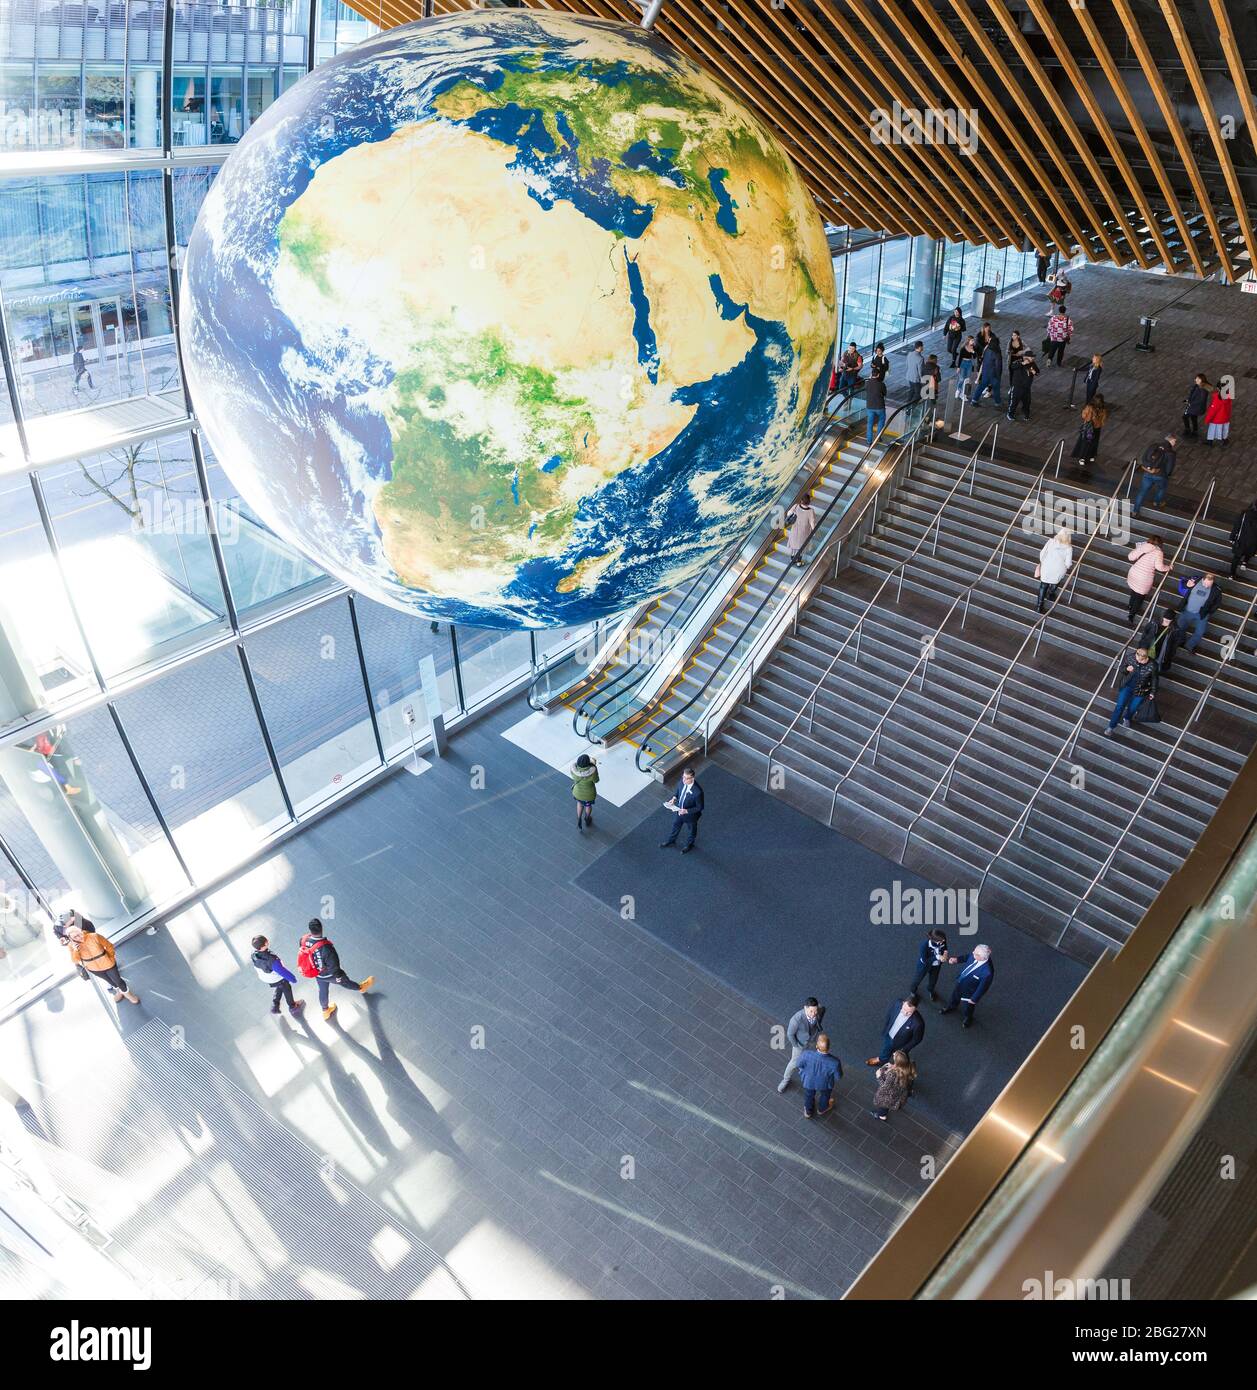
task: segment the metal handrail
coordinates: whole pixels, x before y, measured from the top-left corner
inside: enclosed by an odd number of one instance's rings
[[[1021,644],[1008,663],[1002,675],[955,752],[947,767],[934,784],[924,802],[907,827],[902,851],[906,853],[915,826],[924,816],[943,784],[949,791],[955,770],[988,711],[993,709],[992,720],[998,712],[999,704],[1006,686],[1019,664],[1033,636],[1036,654],[1044,630],[1060,604],[1066,601],[1063,592],[1053,599],[1047,610],[1032,621]],[[1112,514],[1121,486],[1121,480],[1107,505],[1103,525],[1095,527],[1071,569],[1070,603],[1072,600],[1072,582],[1081,568],[1092,545],[1103,530],[1106,535],[1111,531]],[[1052,460],[1050,455],[1045,468]],[[942,799],[947,800],[945,790]]]
[[[601,696],[589,708],[582,702],[573,714],[573,732],[580,734],[577,720],[584,714],[586,718],[585,737],[589,737],[594,724],[600,719],[607,706],[647,679],[655,663],[642,654],[604,688],[596,693]],[[835,415],[828,413],[809,452],[809,458],[815,450],[823,451],[823,459],[810,472],[804,491],[816,486],[817,480],[830,465],[835,455],[842,452],[836,440],[842,433],[846,422]],[[729,585],[735,592],[745,577],[762,558],[763,550],[758,550],[744,562],[740,576],[731,582],[727,576],[736,554],[711,577],[684,619],[676,626],[684,626],[699,611],[718,585]],[[704,570],[695,579],[678,607],[678,612],[689,603],[703,578]],[[838,401],[837,410],[853,398],[855,392],[849,392]],[[765,546],[771,543],[775,530],[765,538]],[[740,552],[743,541],[730,548]]]
[[[1095,888],[1111,867],[1126,837],[1136,822],[1147,803],[1159,789],[1169,770],[1170,764],[1193,726],[1197,721],[1216,683],[1221,677],[1226,667],[1234,658],[1257,603],[1257,592],[1255,592],[1238,626],[1233,645],[1222,644],[1223,654],[1216,669],[1198,698],[1173,745],[1167,753],[1157,774],[1123,828],[1100,869],[1091,880],[1068,919],[1058,941],[1058,945]]]
[[[855,660],[859,660],[860,634],[864,622],[892,578],[899,575],[899,588],[896,600],[902,591],[902,573],[905,566],[913,560],[930,534],[935,533],[932,552],[936,554],[937,536],[936,530],[942,515],[971,468],[975,477],[977,458],[988,436],[994,434],[991,450],[992,461],[998,433],[998,422],[992,421],[975,447],[971,459],[967,462],[936,512],[935,516],[907,558],[889,570],[851,628],[826,668],[802,703],[781,737],[769,752],[766,767],[765,791],[769,789],[774,756],[788,738],[810,704],[814,717],[815,703],[818,694],[853,637],[857,638]],[[857,522],[862,519],[864,512],[880,495],[880,488],[862,510]],[[968,489],[972,492],[972,478]]]
[[[921,644],[921,652],[888,706],[876,723],[846,770],[836,783],[833,791],[829,821],[831,826],[839,790],[861,761],[870,745],[880,745],[881,730],[920,670],[922,689],[925,682],[925,674],[937,641],[956,610],[963,602],[964,610],[961,626],[965,623],[972,593],[984,579],[998,555],[1002,567],[1002,557],[1008,536],[1022,515],[1026,504],[1036,491],[1041,495],[1043,482],[1052,457],[1050,453],[1026,494],[976,578],[954,597],[943,618],[932,633]],[[877,755],[875,746],[873,763]]]
[[[1019,836],[1037,800],[1062,758],[1074,749],[1096,698],[1109,682],[1109,678],[1129,647],[1128,641],[1124,638],[1108,664],[1100,681],[1088,697],[1075,723],[1049,764],[1033,793],[1014,821],[1005,837],[990,859],[979,883],[977,891],[979,895],[994,867],[1013,839]],[[1212,479],[1175,553],[1170,567],[1150,595],[1154,603],[1179,557],[1185,553],[1194,535],[1194,529],[1216,481]]]
[[[896,408],[887,418],[872,441],[867,442],[864,453],[839,490],[826,507],[814,530],[819,531],[854,479],[863,472],[873,450],[877,448],[893,422],[900,414],[913,408],[916,403],[906,403]],[[692,697],[661,722],[649,728],[635,756],[635,765],[642,771],[641,757],[650,751],[650,741],[687,711],[705,695],[734,649],[730,649]],[[779,587],[792,571],[787,567],[769,589],[748,619],[745,630],[749,631],[764,608],[775,596]],[[924,416],[908,434],[899,440],[899,444],[910,441],[915,449],[915,439],[924,421]],[[745,653],[734,668],[735,672],[745,659]]]

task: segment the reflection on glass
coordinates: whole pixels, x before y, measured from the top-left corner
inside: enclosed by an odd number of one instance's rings
[[[504,632],[458,626],[457,631],[458,651],[465,703],[469,709],[482,702],[509,681],[520,677],[530,670],[531,650],[528,632]]]
[[[321,803],[379,765],[361,671],[346,602],[342,598],[257,632],[248,639],[247,649],[263,712],[293,804],[298,813]]]
[[[159,682],[143,686],[118,700],[117,707],[147,781],[195,881],[204,882],[221,870],[223,864],[245,857],[265,837],[288,822],[287,812],[265,748],[235,649],[210,652],[194,664],[177,668]]]
[[[420,663],[430,657],[436,667],[441,704],[439,713],[448,716],[457,710],[457,691],[453,673],[453,658],[447,623],[434,624],[417,615],[405,613],[357,596],[355,605],[371,690],[386,756],[392,757],[409,748],[412,730],[417,741],[428,734],[432,717],[424,697]],[[412,710],[415,721],[413,727],[406,722],[406,709]]]

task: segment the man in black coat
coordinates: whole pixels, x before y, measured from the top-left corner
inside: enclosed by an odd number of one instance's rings
[[[683,771],[681,782],[676,793],[670,802],[665,804],[675,814],[670,835],[659,847],[675,846],[682,827],[688,827],[688,839],[681,852],[688,853],[694,848],[698,824],[704,809],[704,797],[701,785],[697,783],[693,769],[687,766]]]
[[[1245,568],[1257,552],[1257,500],[1238,516],[1231,530],[1229,538],[1232,549],[1230,577],[1235,579],[1239,569]]]
[[[916,970],[909,993],[915,996],[922,982],[928,979],[931,998],[937,1000],[937,984],[941,967],[948,957],[947,935],[940,929],[932,929],[920,946]]]
[[[896,1051],[910,1052],[923,1038],[925,1029],[924,1020],[919,1010],[917,994],[910,994],[892,1001],[888,1009],[882,1032],[881,1047],[878,1055],[866,1058],[866,1065],[877,1066],[888,1062]]]

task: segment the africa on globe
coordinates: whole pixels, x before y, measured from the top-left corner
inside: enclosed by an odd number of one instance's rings
[[[796,472],[822,413],[836,317],[833,271],[820,217],[779,141],[719,83],[648,31],[548,12],[461,12],[387,31],[319,67],[274,104],[230,156],[206,198],[189,244],[181,281],[188,379],[199,424],[244,500],[275,531],[360,593],[432,618],[499,628],[569,626],[618,612],[677,586],[756,526]]]

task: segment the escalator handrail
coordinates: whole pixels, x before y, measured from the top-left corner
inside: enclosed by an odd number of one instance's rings
[[[838,491],[826,507],[814,529],[819,532],[835,506],[840,501],[855,478],[863,473],[870,456],[897,417],[920,402],[909,402],[899,406],[887,418],[873,440],[867,443],[864,452]],[[641,762],[642,754],[648,752],[651,739],[687,711],[704,696],[735,649],[736,643],[723,656],[695,694],[683,705],[671,713],[666,719],[650,728],[637,751],[634,762],[639,771],[646,771]],[[745,630],[749,631],[764,608],[773,598],[779,587],[792,571],[787,567],[769,589],[747,621]],[[905,442],[913,436],[911,429],[900,441]]]
[[[603,690],[603,698],[596,703],[587,717],[586,738],[606,705],[627,692],[633,684],[639,684],[647,678],[655,663],[642,654],[610,684],[619,688]],[[682,628],[690,621],[717,586],[729,584],[727,577],[730,561],[711,578],[685,618],[675,623],[676,613],[669,624]],[[819,449],[842,424],[832,415],[828,399],[825,407],[827,418],[809,452]],[[732,592],[740,587],[748,571],[759,562],[763,552],[761,548],[745,562],[741,575],[734,582]],[[675,612],[679,614],[706,573],[704,569],[696,578]],[[838,399],[837,410],[850,401],[856,393],[854,388]],[[817,467],[804,491],[814,486],[821,470]],[[583,706],[578,708],[573,717],[573,730],[579,734],[575,721],[584,710]],[[766,547],[777,533],[774,529],[765,539]],[[634,681],[628,680],[639,667],[643,667]],[[733,548],[739,548],[745,542],[737,542]]]

